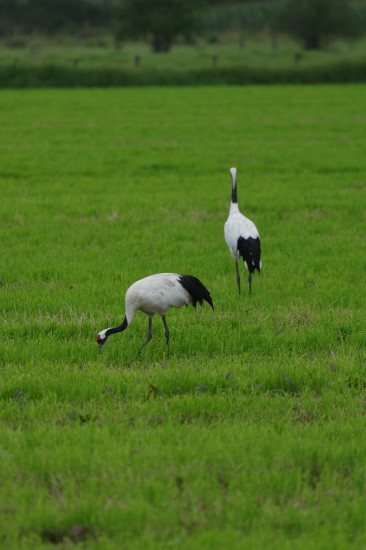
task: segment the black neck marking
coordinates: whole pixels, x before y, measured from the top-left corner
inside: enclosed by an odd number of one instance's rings
[[[237,197],[237,190],[236,183],[235,183],[233,188],[232,189],[232,196],[231,201],[232,203],[236,203],[238,202]]]
[[[113,334],[124,331],[127,328],[128,324],[126,316],[125,317],[123,322],[121,325],[114,327],[111,328],[106,331],[106,337],[111,336],[109,335]]]

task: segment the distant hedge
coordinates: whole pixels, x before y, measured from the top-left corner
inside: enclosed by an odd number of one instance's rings
[[[135,86],[227,85],[272,84],[295,83],[303,84],[320,83],[349,83],[366,82],[366,60],[350,61],[345,60],[322,65],[308,66],[295,65],[286,67],[256,67],[252,66],[242,67],[214,67],[206,69],[184,71],[136,69],[125,70],[109,68],[100,68],[90,69],[49,65],[33,67],[19,64],[8,66],[0,67],[0,88],[79,87],[112,87]]]

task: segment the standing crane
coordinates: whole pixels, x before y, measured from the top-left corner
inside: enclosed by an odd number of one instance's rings
[[[237,173],[237,169],[233,167],[230,170],[232,181],[232,194],[229,215],[224,226],[224,236],[236,268],[236,277],[239,293],[240,295],[240,278],[238,262],[241,257],[249,273],[248,281],[249,285],[249,294],[251,294],[252,273],[256,270],[260,273],[261,265],[261,247],[259,234],[255,224],[241,213],[238,206],[236,177]]]
[[[100,347],[104,345],[110,335],[126,330],[131,323],[135,315],[136,311],[140,310],[148,316],[148,331],[146,339],[140,349],[140,352],[148,343],[152,337],[152,320],[155,314],[160,315],[164,323],[165,331],[166,344],[169,345],[170,331],[167,324],[165,315],[169,308],[173,307],[179,308],[185,305],[193,305],[195,308],[198,301],[202,305],[204,300],[209,303],[213,310],[213,304],[210,292],[196,277],[189,275],[183,275],[171,273],[162,273],[160,274],[154,274],[137,281],[128,288],[125,297],[125,316],[122,324],[112,327],[103,330],[97,334],[96,340]]]

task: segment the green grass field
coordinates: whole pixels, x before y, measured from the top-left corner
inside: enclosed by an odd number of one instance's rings
[[[111,36],[85,41],[64,37],[46,39],[41,37],[19,38],[21,47],[0,47],[0,88],[49,87],[104,87],[141,85],[264,84],[277,83],[364,82],[366,78],[365,63],[365,38],[349,42],[342,40],[335,41],[322,51],[305,51],[296,43],[283,36],[271,37],[267,35],[239,37],[237,33],[220,34],[220,41],[213,44],[201,39],[195,45],[175,44],[168,54],[154,54],[146,43],[124,43],[119,47],[114,46]]]
[[[364,86],[275,87],[237,87],[1,92],[0,161],[0,312],[0,545],[8,549],[83,546],[90,548],[330,548],[366,548],[365,507],[366,317],[365,201],[366,179]],[[146,275],[164,271],[193,274],[202,280],[212,293],[216,311],[207,308],[171,310],[167,316],[171,332],[171,350],[167,354],[162,321],[154,319],[154,338],[138,359],[135,355],[147,332],[147,317],[140,313],[126,332],[111,337],[99,354],[95,333],[124,319],[124,293],[131,283]],[[239,206],[255,222],[262,236],[263,272],[254,278],[252,297],[247,295],[243,265],[243,295],[237,296],[235,269],[222,235],[230,201],[230,166],[237,166]]]
[[[231,68],[246,66],[259,68],[274,67],[286,68],[294,65],[294,56],[302,52],[301,58],[297,62],[307,67],[352,60],[365,61],[365,39],[361,38],[353,41],[337,40],[324,49],[317,51],[303,51],[299,44],[282,35],[272,38],[266,34],[256,36],[248,34],[244,37],[234,32],[220,34],[218,42],[212,44],[202,39],[198,40],[195,45],[175,44],[167,54],[153,54],[149,45],[141,42],[126,42],[116,47],[111,36],[100,37],[88,41],[65,37],[54,38],[34,37],[20,39],[21,47],[9,48],[3,43],[0,49],[0,66],[23,64],[35,67],[44,65],[61,66],[77,66],[84,69],[98,68],[125,69],[134,68],[136,55],[140,61],[139,70],[172,70],[180,72],[190,70],[205,70],[213,66]]]

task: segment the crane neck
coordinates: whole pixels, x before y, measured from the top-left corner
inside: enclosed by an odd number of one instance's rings
[[[231,199],[232,203],[237,203],[238,201],[237,196],[237,192],[236,177],[237,171],[234,167],[230,169],[230,172],[232,180],[232,194]]]
[[[231,201],[230,205],[230,209],[229,214],[231,214],[238,213],[239,211],[238,203],[236,202]]]
[[[106,334],[107,337],[113,334],[124,331],[128,326],[128,324],[127,317],[125,317],[123,322],[122,324],[115,327],[110,327],[112,328],[107,329]]]

